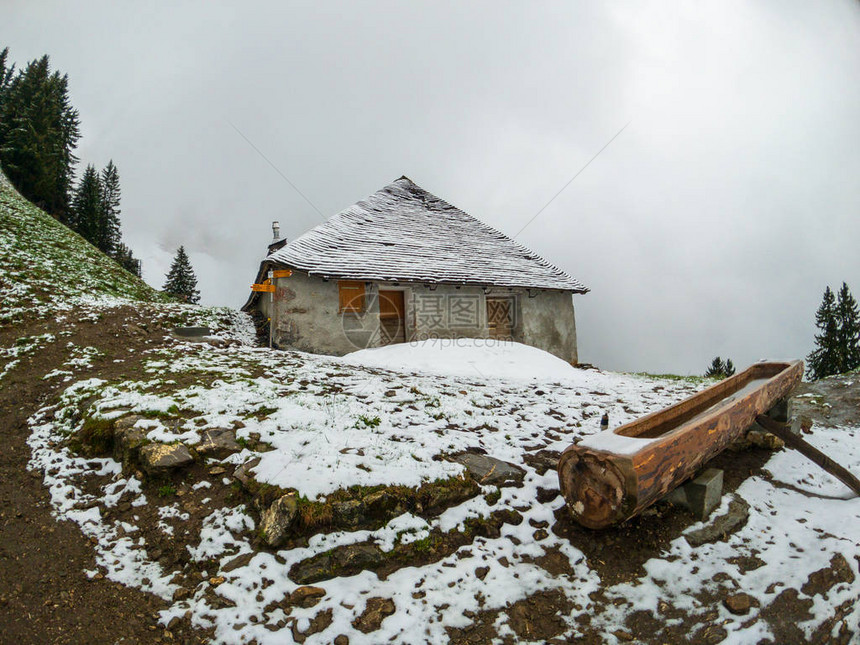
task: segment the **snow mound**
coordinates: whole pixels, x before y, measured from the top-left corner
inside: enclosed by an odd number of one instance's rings
[[[348,365],[378,368],[410,373],[419,372],[450,376],[549,381],[577,379],[581,371],[574,368],[567,362],[545,351],[519,343],[489,339],[461,339],[431,339],[362,350],[345,355],[341,360]]]

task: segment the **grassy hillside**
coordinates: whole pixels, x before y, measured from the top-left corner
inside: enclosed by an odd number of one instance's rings
[[[141,301],[161,301],[162,297],[142,280],[129,273],[81,237],[23,198],[0,171],[0,303],[0,324],[11,322],[27,315],[42,317],[60,309],[67,309],[82,301],[114,299]]]

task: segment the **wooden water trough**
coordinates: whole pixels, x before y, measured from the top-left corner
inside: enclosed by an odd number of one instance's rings
[[[803,361],[761,362],[700,392],[681,402],[617,428],[603,431],[567,448],[560,457],[558,468],[560,488],[574,519],[588,528],[603,528],[623,521],[637,514],[695,474],[703,464],[718,454],[750,428],[758,416],[770,410],[780,399],[785,398],[801,379],[803,374]]]

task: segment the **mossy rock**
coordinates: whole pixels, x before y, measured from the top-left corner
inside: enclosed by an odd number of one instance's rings
[[[81,427],[76,434],[76,438],[80,445],[81,452],[89,456],[104,456],[111,455],[113,451],[114,441],[114,424],[112,420],[93,416],[85,418]]]

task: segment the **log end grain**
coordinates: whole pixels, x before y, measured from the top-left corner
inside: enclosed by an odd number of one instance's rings
[[[625,500],[625,480],[621,471],[610,459],[598,454],[578,450],[573,446],[564,452],[559,461],[558,471],[561,490],[573,519],[580,524],[589,528],[597,529],[606,527],[626,519],[626,512],[630,505],[630,500]]]

